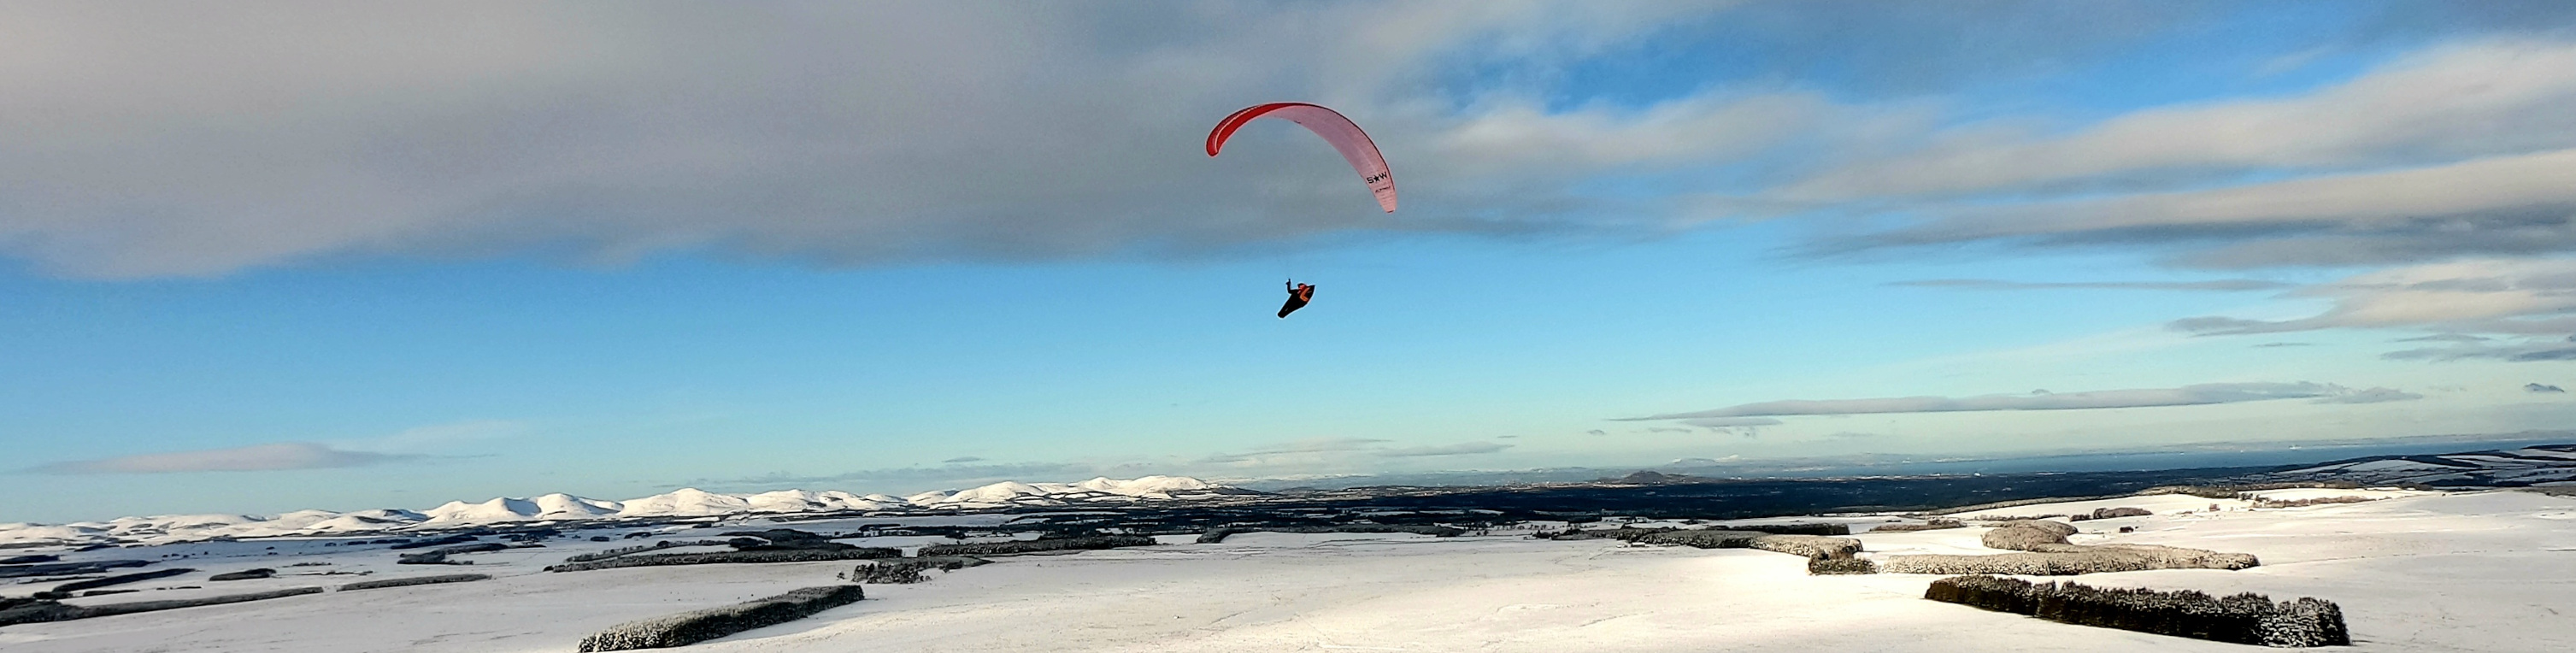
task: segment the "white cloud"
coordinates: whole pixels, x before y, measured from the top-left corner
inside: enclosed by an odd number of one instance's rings
[[[2379,403],[2423,399],[2422,395],[2385,387],[2374,387],[2366,389],[2318,398],[2315,403],[2362,404],[2369,403]]]
[[[2562,340],[2530,339],[2502,342],[2458,342],[2450,346],[2401,350],[2382,354],[2383,358],[2394,360],[2418,360],[2442,362],[2483,359],[2511,362],[2553,362],[2576,361],[2576,336]]]
[[[2291,292],[2292,296],[2331,299],[2334,305],[2319,315],[2289,320],[2267,321],[2220,317],[2190,318],[2174,322],[2174,328],[2209,335],[2272,333],[2337,328],[2420,328],[2450,331],[2454,339],[2465,333],[2554,334],[2576,331],[2576,259],[2481,259],[2400,267],[2369,272]]]
[[[944,3],[793,6],[758,12],[691,4],[496,3],[492,5],[135,7],[106,3],[15,5],[0,11],[0,90],[16,123],[0,134],[0,249],[62,274],[96,277],[206,275],[335,255],[453,256],[537,249],[611,262],[673,249],[710,248],[839,264],[1183,253],[1348,229],[1525,230],[1585,201],[1571,189],[1602,167],[1734,151],[1775,138],[1764,126],[1808,119],[1798,96],[1679,100],[1635,113],[1592,110],[1540,117],[1494,97],[1487,112],[1456,115],[1429,76],[1462,60],[1545,68],[1724,7],[1720,2],[1141,5],[1082,3]],[[1311,99],[1341,108],[1378,133],[1409,201],[1400,221],[1379,216],[1332,152],[1283,128],[1249,130],[1242,144],[1214,161],[1195,150],[1203,131],[1235,107],[1278,98]],[[1457,170],[1431,163],[1463,152],[1478,158]],[[1587,144],[1580,161],[1546,148]],[[1480,192],[1498,182],[1515,185],[1510,198]]]
[[[2230,170],[2364,166],[2519,153],[2576,146],[2576,113],[2565,110],[2576,98],[2576,43],[2509,40],[2456,45],[2417,53],[2349,81],[2297,97],[2219,101],[2136,111],[2066,135],[2045,135],[2037,130],[1975,126],[1944,134],[1918,151],[1844,166],[1782,187],[1779,196],[1808,201],[1880,196],[1933,195],[2011,190],[2096,177],[2178,170]]]
[[[2230,243],[2257,242],[2279,237],[2282,231],[2340,230],[2322,242],[2339,246],[2305,254],[2281,248],[2217,251],[2190,262],[2226,267],[2373,262],[2444,253],[2553,251],[2576,245],[2576,235],[2564,221],[2576,203],[2576,150],[2554,150],[2394,171],[2333,175],[2220,189],[2125,195],[2106,199],[2035,203],[1952,211],[1927,223],[1863,237],[1865,245],[1914,245],[1994,239],[2055,239],[2069,243],[2144,242],[2217,238]],[[2319,250],[2316,240],[2293,244]],[[2424,242],[2378,242],[2390,238],[2419,240]]]
[[[1709,417],[1684,420],[1682,423],[1705,428],[1729,428],[1770,426],[1783,424],[1780,420],[1764,417]]]
[[[406,459],[414,456],[340,450],[319,443],[289,442],[223,449],[144,454],[102,459],[54,463],[37,467],[33,471],[70,474],[124,474],[217,471],[263,471],[351,467]]]

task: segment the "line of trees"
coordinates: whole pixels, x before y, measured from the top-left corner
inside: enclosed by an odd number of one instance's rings
[[[2245,593],[2219,598],[2195,591],[2162,591],[2146,589],[2102,589],[2069,582],[2034,583],[1984,574],[1937,579],[1926,589],[1926,599],[2030,616],[2063,623],[2120,629],[2225,642],[2280,647],[2349,646],[2349,632],[2337,604],[2309,597],[2278,603],[2261,594]]]

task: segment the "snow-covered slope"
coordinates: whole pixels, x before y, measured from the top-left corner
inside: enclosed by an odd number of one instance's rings
[[[1077,483],[1037,483],[1003,482],[969,489],[929,492],[902,499],[891,495],[793,489],[750,494],[725,494],[690,488],[623,501],[600,500],[559,493],[528,498],[500,497],[478,502],[452,501],[424,511],[383,509],[348,512],[305,510],[270,516],[214,514],[137,517],[59,525],[0,523],[0,543],[80,545],[125,542],[153,543],[202,539],[335,534],[536,522],[850,511],[962,510],[1018,506],[1066,506],[1093,503],[1193,500],[1260,493],[1184,477],[1151,476],[1130,480],[1097,478]]]
[[[960,491],[922,493],[905,498],[911,504],[928,509],[973,509],[1018,506],[1063,506],[1087,503],[1129,503],[1151,500],[1199,500],[1259,493],[1252,491],[1209,483],[1194,478],[1165,476],[1148,476],[1130,480],[1122,480],[1099,477],[1073,484],[1003,482]]]
[[[1452,537],[1377,533],[1243,533],[1214,544],[1168,535],[1164,544],[1053,556],[1005,557],[917,585],[871,585],[862,604],[679,649],[693,653],[1019,653],[1156,653],[1218,651],[1744,652],[2080,651],[2087,653],[2262,653],[2259,647],[2059,623],[1922,599],[1930,574],[1809,575],[1800,557],[1756,550],[1637,546],[1611,539],[1555,540],[1529,537],[1564,525],[1547,521]],[[2529,492],[2413,493],[2383,501],[2288,508],[2183,506],[2152,515],[2083,522],[2076,541],[2091,544],[2151,544],[2251,553],[2263,566],[2240,571],[2158,570],[2059,578],[2096,586],[2322,598],[2340,604],[2357,645],[2315,651],[2370,653],[2557,653],[2576,650],[2565,607],[2576,604],[2576,499]],[[227,653],[570,651],[585,635],[620,624],[833,582],[843,563],[720,565],[574,573],[543,573],[568,556],[634,545],[566,537],[539,547],[475,554],[473,572],[495,576],[487,581],[324,594],[0,628],[0,649],[12,653],[122,653],[151,650]],[[72,600],[97,605],[333,584],[355,572],[370,580],[454,573],[399,564],[396,553],[373,547],[290,546],[259,544],[193,544],[115,552],[118,557],[187,556],[192,575],[131,586],[141,593]],[[1990,554],[1979,527],[1859,534],[1869,556],[1927,553]],[[952,524],[980,519],[940,514],[838,521]],[[212,583],[203,577],[252,568],[274,568],[275,578]],[[2100,504],[2085,502],[2028,505],[2033,514],[2075,514]],[[0,586],[0,594],[23,597],[48,585]],[[1894,517],[1801,517],[1772,521],[1883,520]],[[886,538],[866,538],[852,545],[895,545]]]
[[[2410,483],[2437,486],[2510,486],[2576,484],[2576,445],[2545,445],[2518,449],[2433,455],[2389,456],[2339,461],[2306,468],[2272,473],[2274,477],[2296,480],[2345,481],[2369,484],[2389,484]]]

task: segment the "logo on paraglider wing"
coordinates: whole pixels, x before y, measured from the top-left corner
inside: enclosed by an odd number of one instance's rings
[[[1390,173],[1379,173],[1381,174],[1372,175],[1364,177],[1364,182],[1372,184],[1387,180],[1390,176]]]

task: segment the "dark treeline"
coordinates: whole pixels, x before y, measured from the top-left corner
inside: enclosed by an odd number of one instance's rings
[[[582,653],[682,646],[749,630],[795,621],[829,609],[864,600],[863,590],[856,584],[797,589],[783,594],[731,606],[702,610],[617,625],[586,637],[577,647]]]
[[[422,576],[356,582],[345,584],[339,587],[340,591],[376,589],[431,584],[438,584],[489,580],[493,576],[482,574],[449,574],[445,575]]]
[[[1059,538],[937,545],[925,546],[918,551],[919,556],[981,556],[1077,550],[1093,550],[1137,546],[1149,546],[1157,543],[1153,537],[1126,535]]]
[[[2234,643],[2280,647],[2349,646],[2350,638],[2339,608],[2332,602],[2311,598],[2276,603],[2262,595],[2245,593],[2218,599],[2197,591],[2161,591],[2145,589],[2103,589],[2072,583],[2034,583],[2011,578],[1977,575],[1937,579],[1928,587],[1924,598],[2078,625],[2094,626]]]
[[[47,599],[67,598],[77,591],[177,576],[196,571],[188,568],[172,568],[63,583],[49,590],[34,594],[34,598]]]
[[[319,593],[325,591],[317,586],[281,590],[176,600],[126,602],[92,606],[67,605],[51,600],[22,600],[0,603],[0,626],[70,620],[270,599]]]

